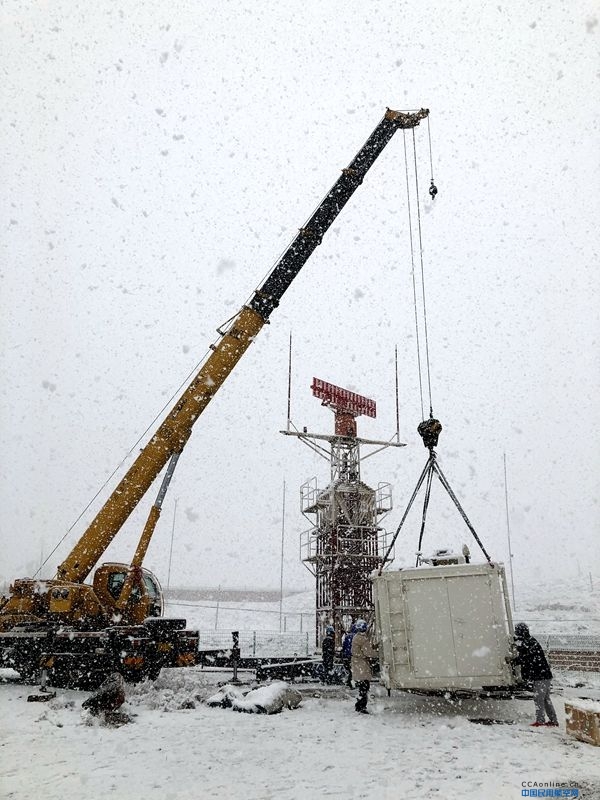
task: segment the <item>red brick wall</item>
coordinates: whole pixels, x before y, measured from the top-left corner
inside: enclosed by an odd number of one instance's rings
[[[551,666],[560,670],[588,671],[595,672],[600,672],[600,651],[595,651],[549,650],[548,655]]]

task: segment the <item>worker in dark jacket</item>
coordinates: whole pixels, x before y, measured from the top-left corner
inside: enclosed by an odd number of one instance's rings
[[[334,637],[335,633],[333,626],[326,626],[326,634],[322,642],[323,682],[330,684],[332,681],[332,676],[335,648],[335,641]]]
[[[353,687],[351,666],[352,644],[353,637],[356,632],[356,628],[355,624],[352,624],[350,630],[345,635],[342,642],[342,661],[347,671],[348,675],[346,684],[351,690]]]
[[[536,721],[530,724],[535,727],[543,726],[554,727],[558,726],[557,715],[550,698],[550,691],[552,676],[551,670],[542,648],[538,641],[530,635],[528,626],[524,623],[518,623],[515,627],[515,639],[517,654],[514,662],[520,666],[523,680],[532,683],[533,689],[533,696],[536,713]],[[545,713],[549,721],[545,723]]]

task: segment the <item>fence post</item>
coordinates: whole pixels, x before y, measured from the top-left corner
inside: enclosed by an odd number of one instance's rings
[[[307,631],[306,634],[306,656],[310,655],[309,654],[309,631]]]
[[[302,634],[303,630],[303,615],[304,614],[300,613],[300,631]]]
[[[239,643],[239,631],[233,631],[232,634],[233,645],[231,651],[231,659],[233,671],[232,683],[238,683],[237,671],[241,653]]]
[[[254,630],[253,633],[253,657],[257,656],[256,655],[256,630]]]

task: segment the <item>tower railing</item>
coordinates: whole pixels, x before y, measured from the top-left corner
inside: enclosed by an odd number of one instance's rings
[[[364,527],[360,528],[338,525],[336,537],[324,532],[316,526],[301,533],[300,540],[300,547],[301,559],[310,570],[315,571],[309,564],[316,564],[317,561],[322,562],[334,556],[342,556],[346,559],[372,558],[382,560],[391,539],[391,533],[382,528]],[[394,555],[392,551],[388,556],[388,561],[393,560]]]
[[[315,513],[317,505],[318,496],[319,492],[318,487],[317,478],[313,477],[300,486],[301,512],[305,516],[310,513]]]
[[[391,484],[388,482],[379,482],[377,489],[375,491],[375,499],[376,513],[379,515],[388,513],[393,509],[392,488]]]

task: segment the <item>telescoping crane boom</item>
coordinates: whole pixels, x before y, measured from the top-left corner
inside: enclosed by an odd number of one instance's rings
[[[27,579],[15,580],[8,598],[0,609],[0,647],[5,663],[11,663],[24,675],[33,675],[40,660],[58,671],[58,662],[73,664],[73,648],[57,638],[65,635],[65,625],[74,627],[67,641],[74,642],[81,633],[79,644],[82,655],[88,656],[86,632],[100,630],[123,646],[123,635],[128,642],[146,639],[142,657],[131,646],[128,665],[116,663],[111,651],[101,668],[98,664],[102,659],[89,659],[83,671],[102,673],[115,667],[129,677],[156,671],[156,664],[189,663],[194,636],[182,630],[186,621],[148,620],[162,615],[162,597],[158,580],[140,565],[160,512],[161,492],[152,510],[131,565],[106,564],[96,569],[92,587],[84,582],[138,504],[171,458],[171,470],[189,438],[194,424],[278,305],[283,295],[397,130],[413,128],[429,115],[427,108],[412,112],[388,110],[368,139],[285,251],[268,276],[249,301],[227,325],[198,372],[66,558],[60,565],[55,579],[43,582]],[[154,650],[164,653],[158,660],[151,657]],[[186,641],[177,643],[173,630]],[[125,633],[132,624],[138,627],[132,633]],[[168,650],[173,657],[170,662],[164,655]]]

